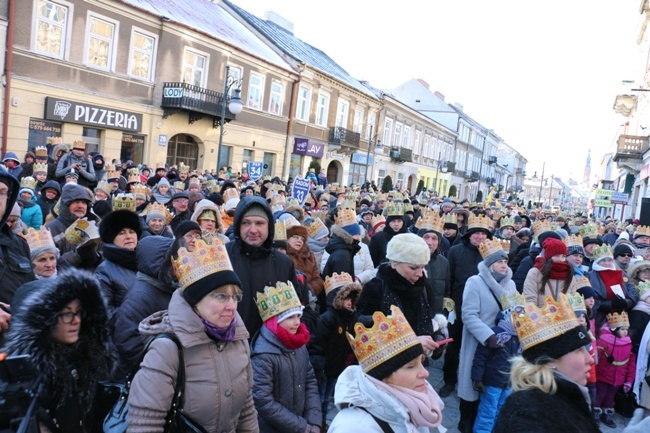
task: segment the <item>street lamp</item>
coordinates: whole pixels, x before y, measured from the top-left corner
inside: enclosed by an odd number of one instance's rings
[[[226,70],[224,87],[224,91],[222,99],[220,118],[220,132],[218,145],[217,164],[217,173],[219,173],[221,159],[221,155],[224,131],[226,109],[226,105],[228,102],[228,108],[232,114],[236,115],[241,113],[244,104],[240,97],[241,89],[235,88],[233,97],[229,99],[228,94],[231,88],[240,84],[242,80],[233,80],[229,82],[231,78],[229,74],[230,66],[226,65]]]
[[[438,161],[438,165],[435,178],[434,185],[435,190],[438,197],[442,194],[440,194],[440,189],[438,184],[438,180],[440,171],[443,171],[443,173],[446,173],[448,169],[446,164],[443,164],[441,160],[441,149],[439,150]]]
[[[539,206],[541,207],[541,201],[542,189],[544,178],[545,162],[543,162],[543,166],[540,183],[540,187],[538,199]],[[536,179],[536,175],[534,175],[532,179]]]

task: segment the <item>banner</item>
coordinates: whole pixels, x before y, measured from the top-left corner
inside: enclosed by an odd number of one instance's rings
[[[292,197],[296,198],[299,202],[301,206],[305,204],[304,203],[310,190],[310,185],[311,181],[308,179],[298,177],[294,179],[292,189]]]
[[[256,182],[262,177],[263,167],[263,162],[249,162],[247,166],[248,173],[251,180],[255,181]]]

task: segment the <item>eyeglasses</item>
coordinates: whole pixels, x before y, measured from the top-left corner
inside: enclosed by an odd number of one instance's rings
[[[193,233],[189,232],[191,233],[187,233],[182,237],[187,240],[196,240],[201,239],[201,234]]]
[[[242,294],[229,295],[224,293],[213,293],[213,298],[217,300],[217,302],[225,304],[226,303],[232,299],[235,303],[241,302],[243,298]]]
[[[63,324],[70,324],[74,321],[76,317],[78,317],[82,320],[85,316],[85,310],[81,309],[75,312],[71,312],[59,313],[58,316]]]
[[[619,254],[619,256],[624,257],[633,257],[633,254],[629,253],[621,253],[623,254]]]

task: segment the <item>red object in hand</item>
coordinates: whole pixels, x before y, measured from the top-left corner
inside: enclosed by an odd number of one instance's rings
[[[453,341],[453,338],[448,338],[435,342],[440,346],[447,344]]]

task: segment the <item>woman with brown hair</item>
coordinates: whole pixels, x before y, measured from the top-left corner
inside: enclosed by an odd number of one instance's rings
[[[306,275],[308,285],[314,296],[318,296],[324,289],[324,283],[319,272],[319,268],[313,253],[307,245],[308,233],[307,228],[301,225],[295,225],[287,229],[287,254],[292,260],[296,269],[300,271]]]
[[[574,295],[577,289],[573,283],[573,278],[574,272],[572,266],[566,261],[567,253],[567,247],[562,241],[552,238],[548,238],[542,243],[543,250],[541,254],[536,258],[534,266],[529,271],[524,282],[523,289],[523,293],[527,302],[534,303],[540,308],[543,304],[545,296],[552,296],[556,301],[559,297],[559,293],[570,294]]]

